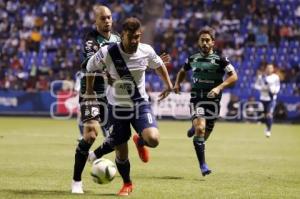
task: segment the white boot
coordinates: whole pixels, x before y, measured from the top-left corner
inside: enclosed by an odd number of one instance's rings
[[[271,135],[271,131],[265,130],[265,135],[268,139]]]
[[[76,194],[83,194],[84,192],[83,193],[83,188],[82,181],[74,181],[73,179],[71,187],[72,190],[71,193]]]

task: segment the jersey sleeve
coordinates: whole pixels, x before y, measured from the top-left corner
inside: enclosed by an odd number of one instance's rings
[[[183,67],[184,70],[187,71],[191,70],[191,66],[190,63],[189,58],[187,58]]]
[[[223,59],[223,56],[220,60],[221,69],[222,67],[226,73],[232,72],[236,70],[235,69],[234,67],[230,62],[228,58],[229,57],[224,57]]]
[[[148,59],[149,57],[148,61],[149,60],[148,64],[149,68],[154,69],[158,68],[162,66],[166,66],[165,65],[160,57],[159,57],[151,46],[150,45],[148,49],[149,51],[149,55]]]
[[[278,94],[280,89],[280,80],[278,75],[274,75],[274,80],[273,84],[270,85],[270,92],[273,94]]]
[[[106,62],[108,53],[107,46],[103,46],[105,47],[102,47],[93,55],[92,56],[89,60],[86,68],[88,72],[103,71],[106,67]]]

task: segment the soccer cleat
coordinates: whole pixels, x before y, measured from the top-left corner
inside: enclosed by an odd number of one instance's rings
[[[133,187],[132,183],[124,183],[123,187],[121,189],[118,193],[117,195],[120,196],[127,196],[132,192],[133,188]]]
[[[187,137],[189,137],[189,138],[193,136],[194,136],[195,132],[194,126],[192,126],[187,132]]]
[[[92,164],[97,158],[94,152],[93,151],[89,151],[88,160],[88,162]]]
[[[149,153],[148,149],[144,146],[140,145],[139,142],[140,137],[136,134],[133,135],[133,140],[135,144],[138,151],[139,156],[142,161],[146,163],[147,162],[149,161]]]
[[[73,179],[71,187],[71,193],[74,194],[83,194],[84,192],[83,193],[83,188],[82,181],[74,181]]]
[[[265,135],[268,139],[271,135],[271,131],[265,130]]]
[[[200,166],[201,172],[203,177],[204,176],[209,175],[212,171],[208,168],[207,164],[204,164]]]

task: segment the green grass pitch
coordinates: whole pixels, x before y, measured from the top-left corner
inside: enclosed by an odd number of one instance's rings
[[[191,122],[173,121],[159,121],[161,136],[160,145],[155,149],[151,149],[151,158],[149,163],[145,164],[140,161],[132,141],[130,141],[130,158],[132,167],[131,174],[135,187],[133,193],[128,197],[142,199],[146,198],[157,199],[199,199],[204,198],[225,199],[239,199],[300,198],[300,125],[274,125],[272,137],[268,139],[263,136],[264,125],[241,123],[217,123],[214,131],[206,145],[206,154],[208,164],[213,171],[212,175],[201,177],[193,147],[192,140],[186,137],[186,130]],[[70,186],[73,170],[74,154],[78,132],[76,120],[55,120],[44,118],[10,118],[0,117],[0,199],[18,198],[22,199],[26,198],[30,199],[39,198],[43,199],[52,198],[58,199],[63,198],[114,198],[121,186],[121,179],[118,175],[110,184],[100,185],[94,183],[89,174],[91,165],[87,164],[83,177],[85,194],[81,196],[70,194]],[[103,141],[101,134],[92,148],[94,148]],[[114,161],[114,153],[105,156]]]

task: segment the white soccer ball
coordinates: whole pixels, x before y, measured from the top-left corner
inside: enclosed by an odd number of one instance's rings
[[[112,181],[114,178],[116,174],[117,170],[116,166],[113,162],[109,160],[104,158],[101,158],[94,161],[92,166],[91,173],[90,173],[92,177],[94,182],[100,184],[106,184]]]

